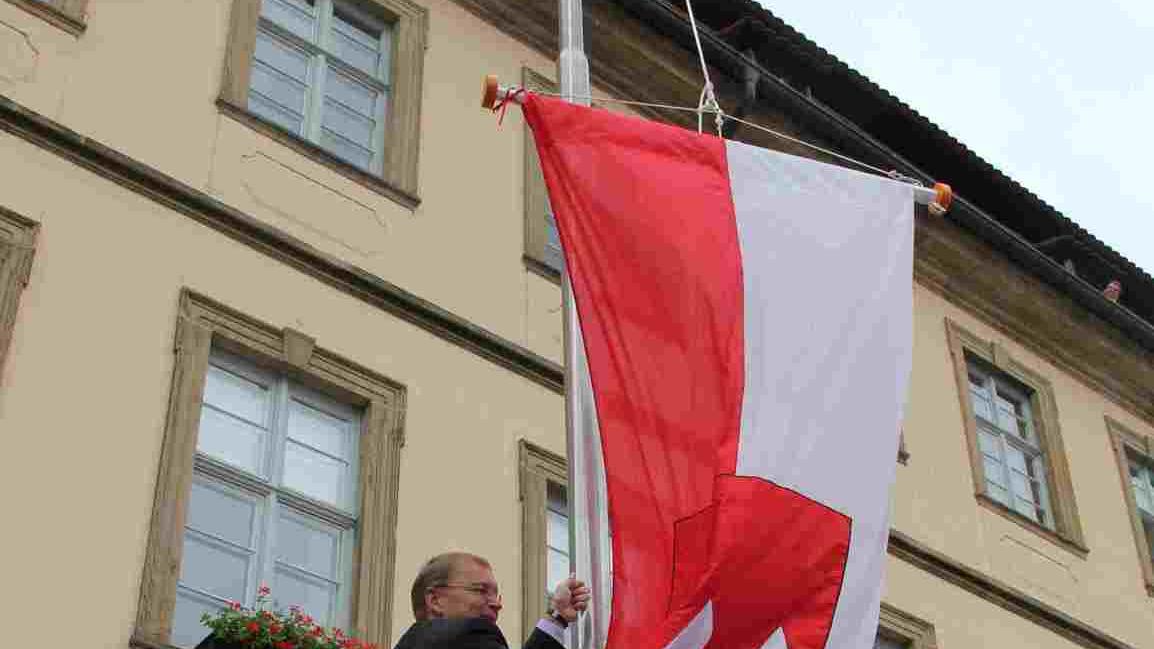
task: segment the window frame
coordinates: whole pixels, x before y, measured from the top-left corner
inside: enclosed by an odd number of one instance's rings
[[[319,145],[256,114],[248,108],[249,84],[260,16],[261,0],[233,0],[221,89],[217,104],[225,114],[353,180],[409,209],[415,209],[420,202],[418,194],[418,162],[423,69],[428,27],[428,11],[411,0],[351,0],[350,4],[372,5],[392,28],[392,47],[385,114],[381,171],[377,172],[365,170],[327,151]]]
[[[181,294],[174,347],[174,367],[136,623],[131,644],[146,647],[167,646],[170,638],[177,580],[182,559],[184,529],[194,468],[202,399],[211,350],[216,347],[282,372],[307,387],[328,394],[362,410],[357,473],[359,477],[358,534],[353,551],[353,574],[349,632],[381,646],[390,646],[400,448],[404,441],[405,387],[355,363],[316,346],[313,338],[291,328],[278,329],[250,317],[185,288]]]
[[[969,331],[948,316],[945,320],[948,343],[954,367],[958,395],[970,459],[971,474],[977,503],[1082,558],[1089,552],[1085,544],[1068,463],[1060,431],[1057,407],[1052,385],[1044,376],[1014,359],[1002,343],[985,339]],[[977,422],[970,394],[968,354],[1023,386],[1029,391],[1027,397],[1032,414],[1035,433],[1044,459],[1042,463],[1047,486],[1050,511],[1055,523],[1052,529],[1021,514],[986,494],[984,466],[978,440]]]
[[[6,359],[13,334],[21,296],[30,280],[32,266],[39,227],[37,223],[4,208],[0,206],[0,379],[2,379]]]
[[[524,637],[546,613],[546,603],[542,595],[541,584],[548,590],[547,577],[548,571],[546,546],[547,540],[547,510],[548,500],[547,490],[550,482],[564,487],[568,494],[568,477],[565,457],[522,439],[519,445],[519,495],[521,503],[522,535],[522,627]]]
[[[974,385],[973,378],[975,374],[982,380],[981,388],[991,396],[989,407],[994,411],[992,420],[972,412],[979,435],[985,433],[995,438],[998,449],[998,461],[1002,466],[1002,476],[1009,503],[998,502],[1017,511],[1009,449],[1016,449],[1022,457],[1028,472],[1040,465],[1044,468],[1038,476],[1027,474],[1027,480],[1039,483],[1033,506],[1035,522],[1050,529],[1056,526],[1047,472],[1044,467],[1045,450],[1038,435],[1035,415],[1029,388],[1015,385],[1013,379],[996,368],[990,367],[976,359],[972,367],[967,356],[967,368],[972,400]],[[1006,429],[999,423],[998,398],[1021,408],[1023,414],[1014,413],[1013,417],[1028,433],[1023,436]],[[986,473],[983,458],[983,477],[987,484],[992,480]]]
[[[1146,534],[1132,489],[1129,473],[1129,463],[1133,460],[1144,464],[1149,468],[1154,468],[1154,437],[1140,434],[1107,415],[1105,420],[1121,482],[1124,499],[1130,521],[1144,587],[1149,596],[1154,597],[1154,561],[1149,550],[1150,544],[1154,539],[1147,539]]]
[[[523,199],[524,238],[523,259],[528,268],[549,280],[561,283],[561,264],[548,255],[548,224],[541,216],[548,212],[548,194],[532,132],[527,123],[523,126],[524,136],[524,167],[523,180],[524,184]],[[522,70],[522,86],[529,91],[557,93],[557,83],[525,66]]]
[[[88,0],[7,0],[7,2],[21,8],[30,13],[74,35],[79,35],[86,29],[86,12]]]
[[[937,643],[935,629],[931,623],[901,610],[884,602],[881,602],[877,635],[881,637],[905,644],[910,649],[937,649]]]

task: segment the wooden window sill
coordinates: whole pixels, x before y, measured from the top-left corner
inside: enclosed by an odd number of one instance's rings
[[[56,26],[63,30],[76,36],[82,35],[86,28],[86,24],[82,15],[77,15],[47,3],[34,0],[6,0],[10,3]]]
[[[351,180],[393,201],[410,210],[415,210],[420,204],[421,200],[418,196],[391,183],[381,177],[357,168],[318,146],[262,118],[224,98],[219,98],[216,103],[224,114],[253,129],[291,148],[314,161],[333,170]]]
[[[989,510],[1042,537],[1048,541],[1083,559],[1087,557],[1089,550],[1084,544],[1035,522],[1013,510],[983,493],[974,494],[979,504]]]

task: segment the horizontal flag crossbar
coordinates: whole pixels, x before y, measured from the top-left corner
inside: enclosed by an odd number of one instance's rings
[[[941,215],[948,211],[953,198],[952,188],[946,183],[935,183],[933,187],[926,187],[919,184],[917,180],[902,175],[894,171],[887,172],[867,164],[792,137],[744,120],[736,120],[771,134],[824,152],[866,168],[879,172],[895,181],[913,185],[913,193],[916,204],[926,205],[931,214]],[[495,112],[504,109],[509,103],[522,104],[528,90],[521,86],[511,86],[501,85],[495,75],[487,75],[484,80],[482,102],[482,107]],[[607,98],[597,98],[601,100],[631,105],[695,112],[702,112],[698,108]],[[724,119],[737,119],[730,116],[722,114]]]

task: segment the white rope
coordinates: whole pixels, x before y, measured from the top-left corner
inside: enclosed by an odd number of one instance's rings
[[[710,78],[693,9],[691,0],[686,0],[686,5],[703,75],[704,83],[698,107],[698,133],[702,132],[703,114],[709,112],[715,113],[715,123],[719,137],[722,136],[724,114],[717,101],[713,85]]]
[[[713,113],[722,120],[730,120],[759,130],[783,140],[791,142],[880,174],[892,179],[920,186],[925,186],[919,179],[910,177],[893,170],[885,170],[806,141],[749,121],[723,113],[719,109],[713,110],[660,103],[620,99],[612,97],[579,96],[575,98],[591,101],[695,113],[698,115],[699,133],[701,129],[701,115],[706,112]],[[534,94],[547,96],[562,97],[559,93],[534,90]]]

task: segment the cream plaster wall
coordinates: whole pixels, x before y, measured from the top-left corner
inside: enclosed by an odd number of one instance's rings
[[[523,66],[549,72],[554,63],[447,0],[422,1],[429,13],[422,102],[419,206],[413,211],[222,114],[217,106],[231,3],[226,0],[145,2],[90,0],[85,33],[76,37],[6,2],[0,2],[0,40],[8,53],[0,63],[0,92],[16,102],[276,226],[542,355],[559,360],[559,347],[538,329],[548,322],[522,260],[522,130],[519,110],[511,110],[503,126],[479,106],[481,77],[491,72],[510,82],[520,79]]]
[[[561,398],[556,394],[251,250],[210,229],[6,134],[0,136],[0,167],[19,171],[21,182],[5,187],[3,205],[42,223],[32,278],[24,294],[0,396],[0,424],[6,448],[0,456],[0,510],[28,533],[6,535],[0,566],[6,587],[3,609],[21,622],[10,627],[6,641],[14,646],[39,644],[44,629],[52,628],[54,646],[126,647],[134,619],[172,366],[171,350],[179,289],[189,287],[275,326],[291,326],[317,338],[317,343],[407,386],[406,445],[402,452],[398,536],[395,629],[408,625],[407,588],[416,566],[429,555],[453,547],[465,547],[489,556],[510,587],[506,623],[516,632],[520,513],[517,497],[517,441],[521,436],[559,453],[564,450]],[[60,626],[57,605],[69,605],[69,624]]]
[[[1104,416],[1110,415],[1141,434],[1154,435],[1154,429],[1034,351],[919,285],[915,292],[915,342],[914,366],[904,429],[910,462],[899,468],[893,499],[893,526],[954,559],[983,572],[1096,627],[1123,638],[1140,647],[1154,646],[1154,600],[1146,594],[1124,499],[1123,485],[1114,459]],[[984,339],[1001,343],[1013,358],[1051,381],[1058,410],[1058,424],[1065,448],[1081,524],[1089,551],[1085,558],[976,503],[952,358],[948,347],[946,317]]]

